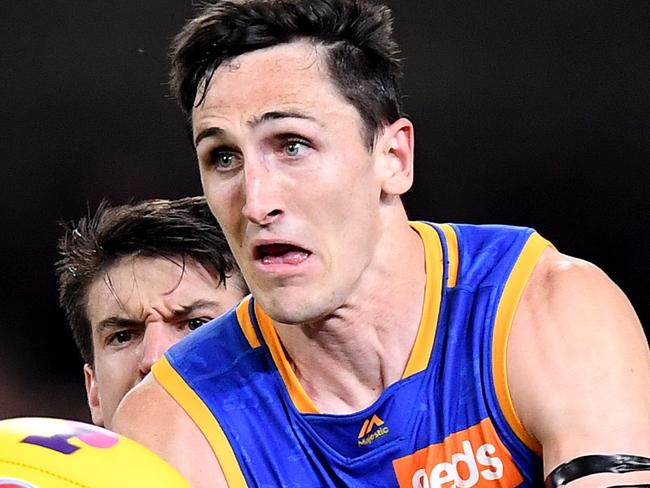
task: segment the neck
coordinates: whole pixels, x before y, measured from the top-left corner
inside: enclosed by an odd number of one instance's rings
[[[380,247],[385,252],[380,252],[376,263],[366,272],[354,293],[345,304],[324,320],[300,326],[277,325],[276,330],[291,364],[304,389],[322,413],[348,413],[360,410],[374,402],[385,388],[401,378],[416,338],[423,307],[426,278],[423,245],[419,236],[405,221],[401,227],[392,226],[390,234],[384,233]]]

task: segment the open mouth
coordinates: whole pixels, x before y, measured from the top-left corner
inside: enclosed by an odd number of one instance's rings
[[[303,248],[289,244],[277,244],[258,245],[254,249],[254,258],[260,261],[265,265],[281,264],[296,265],[305,261],[310,256],[311,252]]]

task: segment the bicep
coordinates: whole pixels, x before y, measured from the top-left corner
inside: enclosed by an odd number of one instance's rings
[[[625,453],[650,454],[650,354],[645,336],[635,313],[625,296],[602,272],[592,265],[562,256],[549,249],[534,272],[526,289],[514,321],[508,347],[508,378],[514,405],[524,425],[542,444],[546,473],[563,462],[588,453]]]

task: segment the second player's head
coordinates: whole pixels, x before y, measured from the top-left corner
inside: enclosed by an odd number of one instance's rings
[[[95,422],[101,425],[109,425],[114,411],[124,394],[140,380],[165,350],[195,328],[226,311],[244,295],[247,290],[221,231],[209,210],[203,197],[175,200],[152,200],[130,205],[111,207],[103,203],[94,215],[66,225],[65,232],[59,243],[61,258],[56,265],[61,303],[84,361],[89,406]]]

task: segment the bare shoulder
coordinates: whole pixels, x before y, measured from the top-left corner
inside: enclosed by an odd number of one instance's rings
[[[187,414],[156,380],[154,376],[150,374],[137,386],[127,394],[118,407],[113,420],[112,430],[133,439],[157,453],[180,472],[194,488],[227,486],[220,467],[209,444],[197,426]]]
[[[525,289],[514,319],[508,345],[508,381],[515,408],[523,424],[543,445],[546,469],[582,454],[597,452],[650,454],[650,351],[639,320],[624,293],[598,268],[591,263],[561,254],[550,248],[545,250]]]
[[[112,429],[118,432],[141,442],[146,440],[150,443],[159,440],[163,433],[158,429],[159,425],[164,425],[163,420],[167,415],[174,420],[184,413],[173,399],[155,379],[152,375],[148,375],[143,381],[129,392],[120,403],[113,419]]]
[[[644,338],[643,332],[638,319],[628,299],[620,289],[601,269],[586,261],[562,254],[551,248],[547,248],[533,271],[522,297],[520,307],[522,314],[529,313],[548,321],[546,328],[538,331],[543,334],[547,332],[578,333],[586,333],[595,338],[605,335],[613,335],[622,339],[629,338],[636,340]],[[554,330],[547,329],[554,326]]]

